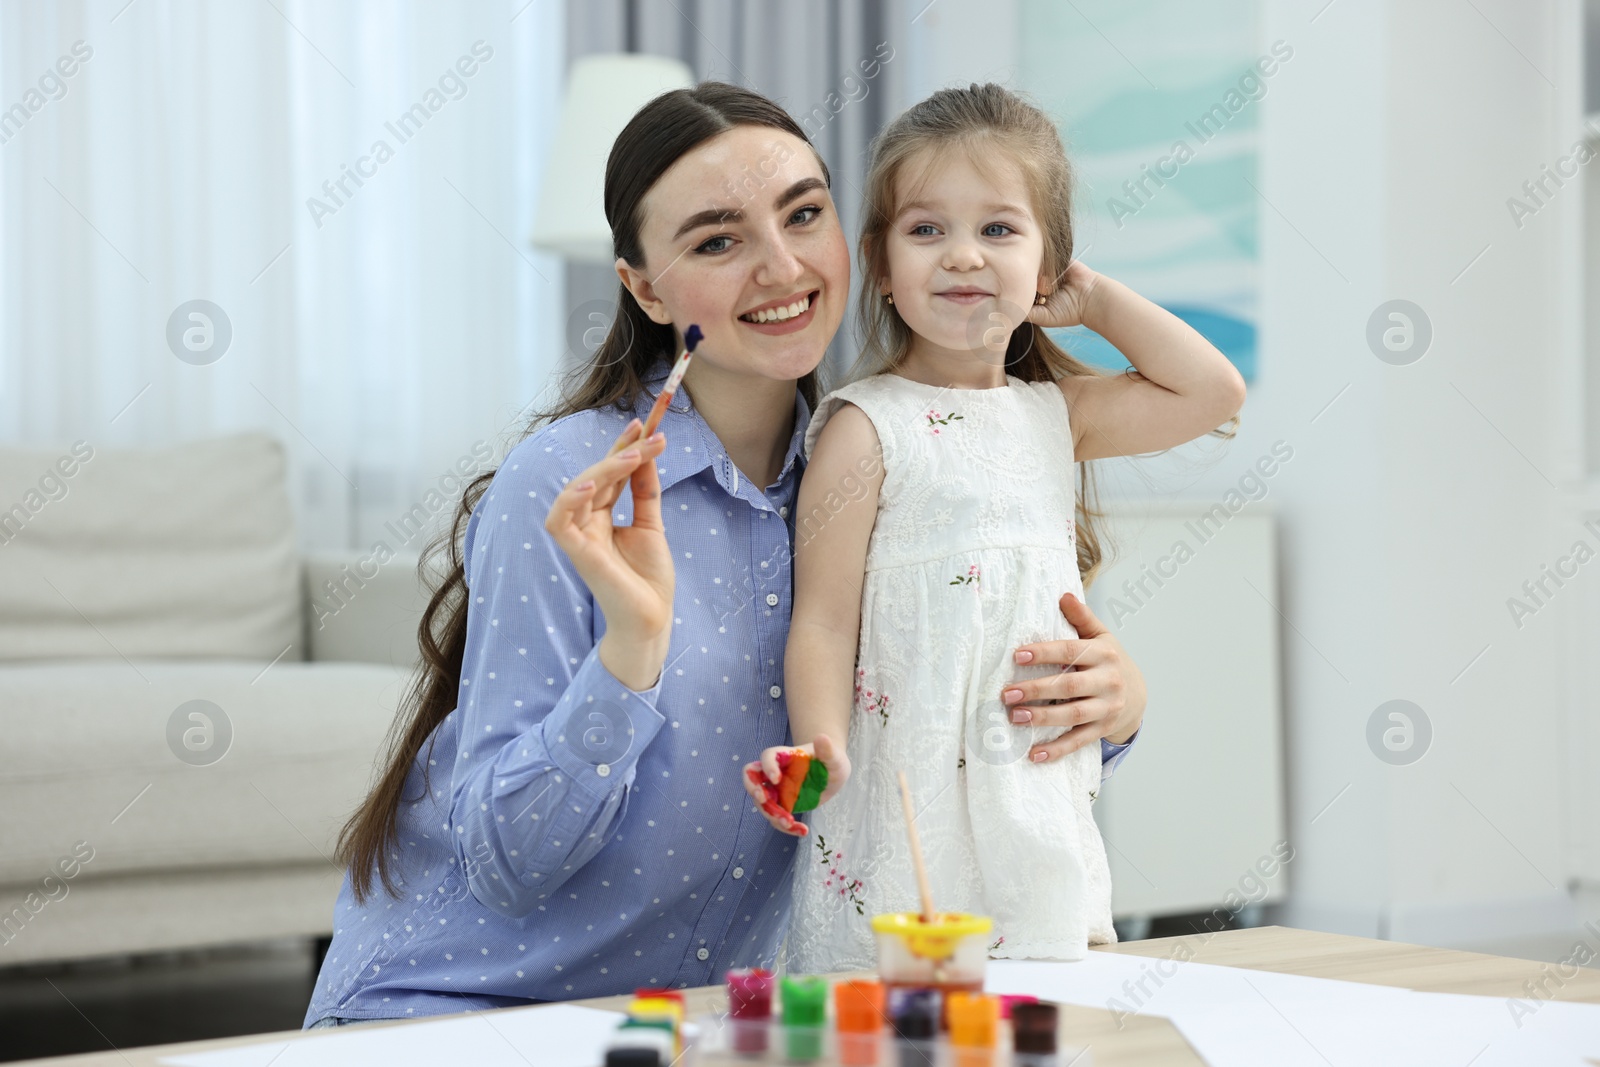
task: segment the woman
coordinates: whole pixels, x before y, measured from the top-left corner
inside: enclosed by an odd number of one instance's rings
[[[583,384],[544,427],[468,488],[448,543],[454,567],[426,610],[419,634],[427,666],[405,704],[381,779],[340,836],[340,857],[350,870],[335,909],[335,933],[305,1020],[314,1026],[717,982],[729,967],[769,964],[783,939],[795,842],[750,808],[738,775],[743,765],[788,736],[782,686],[802,438],[818,393],[816,369],[843,316],[849,281],[848,256],[822,164],[797,124],[777,104],[744,89],[713,83],[657,97],[620,134],[607,165],[605,200],[622,286],[618,315]],[[1033,661],[1080,668],[1023,684],[1037,724],[1079,724],[1047,748],[1051,759],[1087,743],[1103,743],[1108,767],[1125,750],[1143,717],[1143,681],[1115,640],[1077,600],[1063,596],[1063,611],[1086,640],[1028,646]],[[706,337],[654,440],[640,442],[640,428],[683,330],[694,323]]]

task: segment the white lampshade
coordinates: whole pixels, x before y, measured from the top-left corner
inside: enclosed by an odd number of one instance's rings
[[[576,60],[571,67],[561,118],[542,183],[531,241],[536,247],[580,261],[610,264],[613,260],[611,233],[603,211],[604,172],[613,143],[632,116],[649,100],[664,92],[693,85],[692,71],[682,62],[659,56],[633,54],[591,55]]]

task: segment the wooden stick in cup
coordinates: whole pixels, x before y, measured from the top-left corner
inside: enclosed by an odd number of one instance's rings
[[[901,770],[898,775],[904,813],[909,837],[914,868],[920,892],[924,922],[933,923],[936,918],[927,874],[921,850],[919,837],[914,824],[914,814],[911,796],[905,772]]]
[[[680,385],[689,365],[692,353],[703,338],[703,332],[697,324],[691,324],[685,332],[685,345],[655,401],[642,428],[638,443],[647,442],[655,432],[669,403]],[[622,450],[624,444],[620,439],[608,450],[608,457]]]

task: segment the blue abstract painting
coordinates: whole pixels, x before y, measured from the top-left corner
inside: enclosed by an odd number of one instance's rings
[[[1293,48],[1261,39],[1258,0],[1215,0],[1202,5],[1183,0],[1021,0],[1018,87],[1055,117],[1078,175],[1075,209],[1077,255],[1093,268],[1124,283],[1186,321],[1227,355],[1248,382],[1256,378],[1259,250],[1258,137],[1261,104],[1293,54]],[[1055,331],[1068,352],[1107,370],[1129,365],[1111,344],[1085,327]]]

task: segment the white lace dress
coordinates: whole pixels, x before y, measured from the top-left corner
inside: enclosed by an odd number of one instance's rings
[[[847,400],[867,413],[883,446],[885,473],[866,562],[856,680],[848,749],[853,771],[846,788],[813,814],[795,866],[795,905],[784,959],[791,974],[872,968],[876,957],[869,919],[873,914],[920,910],[896,774],[906,770],[936,908],[991,916],[995,922],[993,957],[1079,959],[1089,945],[1114,941],[1106,852],[1090,808],[1100,786],[1100,748],[1090,743],[1065,758],[1038,765],[1026,759],[1031,746],[1064,730],[1014,726],[1000,698],[1005,683],[1061,669],[1015,665],[1013,649],[1030,641],[1076,637],[1057,606],[1064,591],[1083,597],[1075,550],[1073,450],[1066,402],[1057,385],[1009,378],[1006,387],[969,391],[929,386],[883,373],[836,390],[821,402],[806,435],[807,456],[828,418]]]

